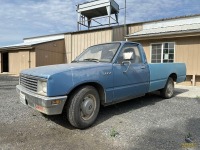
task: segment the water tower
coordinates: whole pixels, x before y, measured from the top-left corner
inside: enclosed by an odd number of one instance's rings
[[[87,2],[78,5],[77,8],[78,16],[78,20],[77,24],[78,26],[78,30],[82,29],[81,28],[81,26],[84,26],[88,28],[88,29],[97,27],[102,26],[109,26],[112,24],[118,24],[119,5],[113,0],[94,0],[96,1]],[[107,24],[104,20],[103,22],[105,23],[101,23],[101,20],[101,19],[105,18],[108,20]],[[92,22],[95,22],[96,25],[91,25]],[[99,19],[100,21],[98,21]]]

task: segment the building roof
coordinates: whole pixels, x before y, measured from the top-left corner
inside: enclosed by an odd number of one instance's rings
[[[191,24],[189,25],[185,25],[173,26],[157,28],[149,29],[145,29],[141,31],[137,32],[134,33],[127,36],[127,38],[132,38],[152,36],[162,35],[177,34],[187,33],[196,32],[200,32],[200,24]]]
[[[16,49],[30,49],[34,48],[32,46],[43,43],[54,41],[64,39],[64,34],[55,34],[57,35],[53,35],[38,37],[28,38],[24,39],[24,41],[22,43],[11,45],[6,46],[2,47],[0,47],[0,50],[11,49],[15,50]]]
[[[140,31],[133,33],[130,34],[125,37],[128,38],[138,38],[154,36],[169,35],[175,34],[192,33],[200,32],[200,16],[191,16],[193,17],[183,18],[177,18],[179,19],[161,21],[144,23],[143,25],[143,29]]]

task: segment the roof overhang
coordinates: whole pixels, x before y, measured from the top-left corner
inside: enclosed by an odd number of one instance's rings
[[[126,36],[125,38],[128,39],[140,40],[145,39],[161,38],[168,38],[179,37],[194,36],[198,36],[200,33],[200,24],[198,23],[199,24],[194,24],[182,25],[172,26],[164,27],[154,28],[144,29],[140,31],[134,33]]]
[[[26,45],[16,46],[12,45],[14,46],[10,46],[2,47],[1,46],[0,51],[5,51],[10,50],[8,51],[22,50],[30,50],[35,48],[31,45]]]
[[[200,30],[196,30],[194,31],[190,31],[180,32],[176,32],[160,33],[155,33],[143,35],[127,35],[125,38],[128,40],[132,39],[135,40],[141,40],[152,39],[156,39],[160,38],[158,39],[171,38],[183,37],[196,36],[200,36]]]
[[[3,46],[5,47],[0,47],[0,51],[15,50],[29,50],[34,49],[34,46],[40,44],[51,42],[57,41],[60,40],[64,40],[64,35],[57,35],[55,36],[50,36],[42,37],[34,38],[24,39],[24,42],[22,43],[17,44],[13,45]]]

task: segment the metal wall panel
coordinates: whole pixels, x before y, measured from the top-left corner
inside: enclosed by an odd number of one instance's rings
[[[30,59],[29,52],[30,51],[24,51],[20,50],[18,51],[12,52],[11,50],[9,53],[9,73],[17,74],[21,73],[19,72],[22,71],[22,70],[30,68],[30,64],[29,64],[30,62],[29,57]]]
[[[30,51],[30,68],[36,67],[36,52],[34,51]]]
[[[128,28],[128,34],[132,34],[139,31],[143,30],[143,25],[141,24],[134,25],[133,23],[133,25],[129,25]]]
[[[18,51],[16,52],[9,52],[9,73],[18,74],[19,74],[20,70],[21,62],[21,60],[19,56],[20,56]]]
[[[200,42],[200,36],[196,36],[198,37],[192,37],[178,38],[176,41],[176,56],[175,58],[176,62],[185,62],[187,66],[187,75],[200,75]]]
[[[19,71],[20,69],[20,71],[24,69],[28,69],[30,67],[29,62],[30,62],[29,57],[29,51],[19,51],[20,65]],[[18,65],[16,58],[15,60],[15,64]]]
[[[1,54],[0,52],[0,73],[2,73],[2,67],[1,69],[2,65]]]
[[[57,41],[49,42],[36,45],[35,47],[36,55],[36,66],[43,66],[47,65],[60,64],[65,63],[66,59],[65,45],[64,40],[59,40]]]
[[[151,53],[150,52],[151,48],[150,47],[151,43],[170,42],[175,42],[175,62],[181,62],[186,63],[187,71],[187,75],[200,75],[200,36],[197,36],[193,37],[186,37],[174,38],[158,40],[159,39],[145,40],[141,40],[137,42],[139,42],[143,45],[145,52],[146,53],[148,62],[150,62]]]
[[[68,61],[72,59],[72,51],[71,53],[72,46],[72,42],[71,44],[72,38],[71,40],[72,36],[71,38],[72,35],[71,34],[67,34],[66,36],[65,34],[65,46],[66,56],[67,60],[66,58],[65,63],[71,63]]]
[[[124,38],[126,35],[125,31],[126,29],[125,30],[123,26],[122,26],[120,27],[113,28],[113,41],[125,41],[125,38]]]
[[[67,56],[67,62],[69,63],[76,58],[79,54],[83,52],[83,50],[84,50],[90,46],[97,44],[105,43],[107,42],[111,42],[113,38],[112,37],[112,29],[108,29],[104,30],[92,31],[76,33],[68,34],[65,35],[65,45]]]

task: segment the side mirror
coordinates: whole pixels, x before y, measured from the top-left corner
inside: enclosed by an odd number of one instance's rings
[[[133,56],[134,58],[133,53],[134,52],[124,52],[123,55],[123,60],[127,61],[128,60],[133,60]]]

